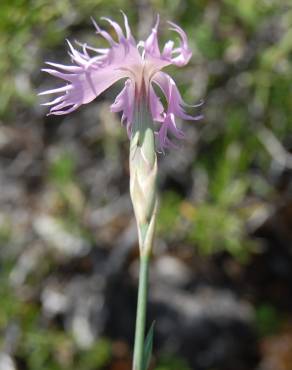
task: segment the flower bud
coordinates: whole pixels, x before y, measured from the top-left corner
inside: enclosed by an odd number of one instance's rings
[[[136,219],[138,227],[140,251],[142,255],[149,254],[151,250],[153,238],[156,213],[157,203],[157,192],[156,188],[157,170],[157,158],[155,150],[155,143],[153,125],[151,117],[145,104],[141,103],[137,107],[135,112],[132,136],[130,146],[130,191]]]

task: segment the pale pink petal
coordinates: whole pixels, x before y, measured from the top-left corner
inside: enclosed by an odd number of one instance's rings
[[[53,89],[51,89],[40,93],[37,95],[45,95],[58,93],[65,92],[69,92],[67,91],[73,89],[73,86],[71,85],[66,85],[61,87]]]
[[[133,82],[129,79],[125,82],[125,85],[123,89],[120,93],[116,98],[114,102],[111,106],[111,111],[114,112],[122,112],[122,124],[126,125],[128,135],[130,138],[132,130],[133,118],[135,106],[135,87]]]
[[[105,38],[112,46],[107,49],[97,49],[88,47],[87,44],[82,45],[82,51],[76,50],[68,40],[69,54],[72,60],[75,65],[69,66],[49,62],[48,64],[56,69],[49,68],[42,70],[54,76],[70,83],[66,85],[55,89],[42,92],[40,95],[60,93],[64,93],[61,100],[57,100],[58,105],[50,102],[51,107],[50,114],[63,114],[78,108],[80,105],[89,103],[118,80],[124,78],[133,77],[132,71],[136,65],[141,64],[141,57],[134,42],[126,17],[124,14],[126,37],[121,28],[116,22],[106,19],[115,30],[118,37],[118,42],[114,41],[112,37],[105,31],[101,30],[94,20],[93,21],[98,33]],[[97,55],[91,57],[89,53],[91,51]]]
[[[151,33],[144,43],[145,55],[146,59],[149,54],[151,57],[155,57],[160,58],[161,55],[158,43],[158,39],[157,35],[159,23],[159,16],[157,16],[156,24],[155,25],[152,29],[152,31]]]
[[[69,40],[66,40],[70,50],[68,53],[72,60],[73,61],[82,68],[83,67],[87,65],[88,59],[83,57],[81,53],[76,50],[70,42]]]
[[[154,121],[162,121],[163,119],[162,115],[164,111],[164,108],[160,100],[157,96],[151,84],[149,87],[149,102],[151,114]]]
[[[47,70],[45,71],[47,72],[61,78],[71,82],[71,84],[55,89],[42,92],[41,95],[66,92],[62,97],[62,105],[54,106],[50,111],[51,114],[60,114],[69,113],[69,111],[63,108],[74,107],[73,110],[77,109],[80,105],[89,103],[93,100],[114,83],[120,79],[127,77],[126,71],[117,70],[113,70],[109,67],[101,69],[90,68],[85,71],[83,70],[78,73],[63,76],[63,74],[57,71]]]
[[[126,15],[123,11],[120,12],[122,13],[124,20],[124,24],[126,32],[126,37],[128,41],[134,44],[136,44],[135,41],[134,37],[132,35],[131,30],[129,26],[128,19]]]
[[[45,63],[56,68],[63,70],[67,72],[71,72],[74,73],[81,71],[81,67],[75,66],[69,66],[55,63],[49,62],[47,62]]]
[[[177,148],[177,146],[170,140],[168,136],[169,134],[169,117],[165,117],[165,122],[164,120],[157,135],[158,141],[158,145],[161,152],[164,153],[166,148]]]
[[[170,113],[168,114],[167,114],[164,121],[164,125],[167,125],[169,131],[175,138],[180,139],[184,138],[185,136],[182,130],[177,127],[174,114]]]
[[[162,55],[165,59],[170,60],[171,58],[172,53],[174,45],[174,42],[171,40],[169,40],[164,46],[163,50]]]
[[[72,112],[76,110],[76,109],[80,106],[76,104],[68,108],[68,106],[63,106],[62,107],[62,111],[60,107],[60,110],[52,111],[52,109],[48,115],[64,115]],[[65,107],[68,109],[64,110]]]
[[[122,12],[124,19],[124,29],[117,23],[107,18],[102,18],[114,29],[116,36],[112,37],[110,33],[100,28],[98,24],[93,20],[97,33],[109,42],[109,48],[96,48],[76,42],[81,47],[79,51],[68,41],[69,52],[73,65],[65,65],[48,62],[49,67],[42,70],[64,81],[65,85],[40,93],[40,95],[53,94],[59,95],[45,104],[50,107],[50,114],[61,115],[69,113],[77,109],[80,105],[89,103],[118,80],[126,79],[124,87],[111,106],[112,112],[122,112],[122,123],[126,126],[129,137],[131,137],[135,109],[138,99],[144,99],[148,106],[153,119],[156,124],[155,134],[158,138],[159,146],[163,152],[165,148],[176,147],[171,139],[182,139],[184,135],[182,130],[176,126],[176,118],[191,120],[196,120],[200,118],[186,113],[185,108],[189,106],[184,102],[173,79],[165,73],[161,72],[163,68],[171,64],[182,66],[189,62],[191,53],[185,32],[174,23],[169,22],[172,30],[179,34],[180,44],[176,47],[174,41],[170,40],[164,45],[162,54],[159,47],[158,38],[159,15],[148,38],[136,44],[131,32],[126,15]],[[154,89],[153,84],[157,85],[162,92],[166,99],[166,108],[161,102]]]
[[[108,41],[111,46],[114,46],[116,43],[113,39],[109,34],[109,33],[101,29],[96,22],[92,16],[91,18],[92,22],[96,30],[96,33],[101,35],[102,37]]]
[[[119,42],[117,43],[113,40],[109,34],[106,35],[105,31],[101,32],[102,31],[95,22],[95,26],[99,28],[99,33],[109,41],[111,45],[111,47],[106,55],[106,57],[104,60],[104,64],[115,64],[118,68],[130,70],[134,68],[133,66],[141,64],[142,60],[137,48],[135,41],[132,35],[125,15],[123,15],[124,17],[126,33],[126,38],[124,35],[122,30],[118,24],[108,19],[106,19],[114,28],[118,36]]]
[[[184,102],[174,81],[169,75],[163,72],[158,72],[153,76],[152,82],[156,83],[160,88],[164,94],[167,100],[168,106],[167,112],[172,113],[176,116],[188,120],[198,120],[202,118],[201,116],[193,116],[186,113],[183,108],[184,107],[190,106]]]
[[[160,129],[158,133],[158,136],[159,146],[162,151],[164,151],[164,148],[168,146],[167,145],[168,139],[167,141],[168,128],[166,124],[162,124]]]
[[[155,25],[152,29],[151,33],[145,41],[140,41],[139,45],[143,48],[143,57],[147,63],[147,67],[151,72],[160,70],[165,67],[171,64],[171,55],[168,57],[163,56],[160,51],[158,43],[158,33],[159,19],[158,15]]]
[[[59,103],[64,100],[64,96],[59,96],[61,97],[58,97],[51,101],[46,103],[42,103],[41,105],[46,106],[51,106],[56,104]]]
[[[176,122],[176,116],[182,119],[193,120],[197,120],[203,117],[201,116],[194,116],[190,115],[185,112],[183,107],[187,105],[183,100],[178,90],[174,81],[170,76],[163,72],[157,72],[154,76],[152,80],[153,83],[157,84],[162,91],[165,96],[167,104],[166,112],[162,115],[159,116],[164,118],[155,121],[160,122],[161,126],[159,131],[158,136],[159,145],[162,151],[166,148],[170,146],[172,142],[170,139],[171,136],[177,139],[183,139],[184,135],[183,131],[177,127]]]
[[[172,26],[170,29],[178,33],[181,39],[180,46],[172,51],[172,56],[171,60],[172,64],[173,64],[180,67],[186,65],[189,61],[192,55],[192,53],[190,49],[188,44],[188,40],[186,34],[179,26],[172,22],[167,22]],[[169,53],[169,50],[166,51]]]
[[[73,74],[63,73],[59,71],[51,69],[42,69],[43,72],[46,72],[52,75],[52,76],[60,78],[69,82],[73,82],[71,81],[74,80],[76,74]]]
[[[114,28],[114,29],[118,37],[119,42],[120,42],[125,38],[124,35],[124,34],[121,28],[117,22],[113,21],[110,19],[106,17],[103,17],[100,19],[105,20]]]
[[[192,53],[189,47],[187,37],[184,31],[177,25],[171,22],[167,22],[171,25],[171,30],[175,31],[179,35],[180,39],[180,43],[178,47],[174,48],[174,43],[171,39],[166,43],[163,49],[163,51],[161,54],[158,44],[158,40],[157,36],[159,21],[159,16],[155,25],[151,33],[144,43],[145,55],[145,60],[149,61],[152,68],[159,70],[171,64],[173,64],[180,67],[186,65],[189,61],[192,55]]]

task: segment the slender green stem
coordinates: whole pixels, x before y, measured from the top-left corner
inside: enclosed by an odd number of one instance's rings
[[[144,343],[145,337],[146,313],[147,298],[148,286],[148,282],[149,260],[149,256],[144,256],[142,255],[140,259],[139,285],[138,292],[137,312],[136,317],[136,326],[134,347],[134,351],[133,370],[143,370]]]

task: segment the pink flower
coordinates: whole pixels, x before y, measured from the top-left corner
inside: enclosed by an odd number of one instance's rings
[[[125,33],[117,23],[107,18],[103,18],[115,29],[117,40],[113,39],[108,32],[102,29],[93,21],[97,33],[107,40],[109,48],[94,48],[84,44],[81,51],[76,50],[68,40],[69,54],[74,64],[69,66],[55,63],[47,62],[50,67],[42,70],[67,82],[64,86],[43,92],[39,95],[54,94],[60,95],[53,100],[43,105],[51,106],[49,114],[58,115],[63,115],[73,111],[83,104],[89,103],[117,81],[126,78],[124,87],[111,106],[112,112],[122,112],[122,123],[126,126],[129,137],[131,137],[135,107],[143,100],[147,104],[155,125],[155,133],[161,150],[174,145],[170,138],[174,137],[179,139],[184,137],[183,132],[176,126],[176,117],[189,120],[196,120],[201,117],[187,114],[184,110],[185,104],[173,79],[167,74],[161,70],[170,65],[183,66],[188,63],[192,55],[185,32],[176,24],[169,22],[171,29],[177,33],[180,39],[179,45],[175,48],[173,40],[167,41],[161,53],[158,43],[157,33],[159,22],[159,18],[146,41],[141,41],[137,44],[131,33],[126,15],[123,13],[124,19]],[[158,86],[164,95],[167,103],[165,108],[154,90],[154,85]]]

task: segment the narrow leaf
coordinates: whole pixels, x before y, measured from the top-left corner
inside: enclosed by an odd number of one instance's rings
[[[155,322],[153,322],[150,328],[146,337],[145,342],[143,357],[143,370],[148,370],[150,363],[152,355],[153,345],[154,327]]]

